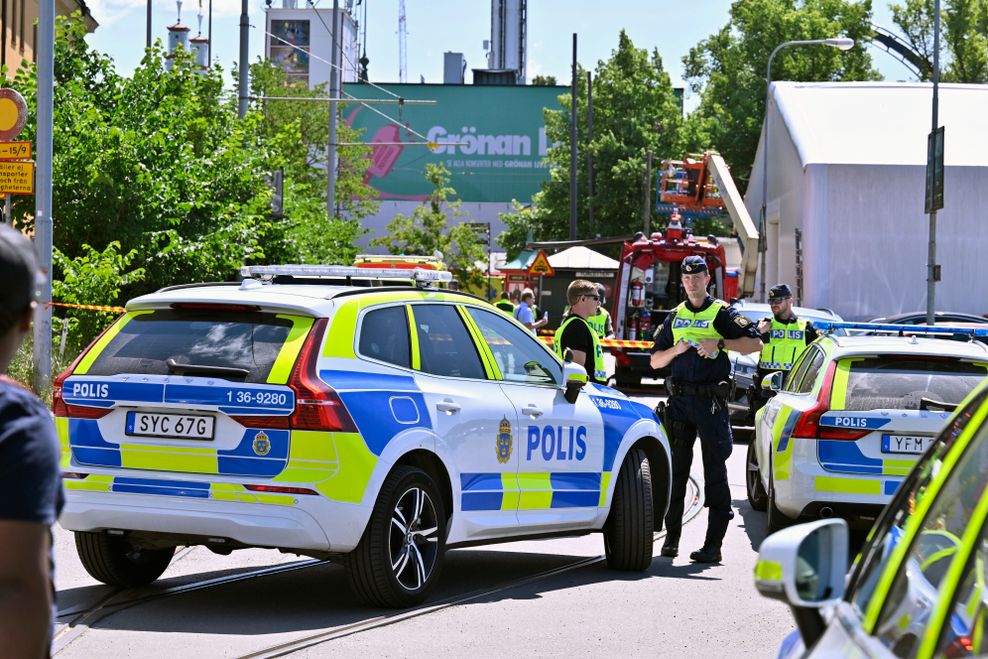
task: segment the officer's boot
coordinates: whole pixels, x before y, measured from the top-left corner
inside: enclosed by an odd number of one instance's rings
[[[674,558],[678,556],[678,547],[680,536],[680,529],[678,529],[674,532],[667,529],[667,535],[660,551],[660,556],[670,558]]]
[[[699,563],[720,563],[722,560],[721,547],[730,521],[734,516],[733,510],[726,511],[709,509],[708,527],[704,544],[702,548],[689,554],[691,561]]]

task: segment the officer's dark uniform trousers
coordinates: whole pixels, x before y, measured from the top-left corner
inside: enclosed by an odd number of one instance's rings
[[[730,521],[734,515],[731,506],[732,500],[728,482],[726,461],[732,451],[733,445],[726,401],[700,395],[672,395],[668,400],[665,416],[666,428],[670,435],[673,479],[670,504],[666,518],[668,539],[678,542],[682,527],[686,489],[692,463],[694,442],[699,433],[703,464],[705,505],[709,508],[707,532],[704,547],[710,549],[720,549]]]

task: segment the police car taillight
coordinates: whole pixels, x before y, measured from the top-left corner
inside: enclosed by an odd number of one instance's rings
[[[822,415],[830,410],[829,405],[832,394],[833,379],[836,371],[836,362],[831,362],[825,375],[825,379],[819,393],[816,405],[800,415],[791,433],[791,438],[820,439],[847,440],[856,440],[867,434],[869,430],[835,428],[818,425]]]
[[[301,350],[288,383],[295,393],[296,401],[295,410],[288,421],[292,429],[345,432],[356,432],[356,426],[336,392],[318,377],[316,370],[316,352],[327,327],[328,319],[323,318],[315,322]]]
[[[67,404],[64,400],[62,394],[65,379],[72,374],[82,355],[80,355],[70,367],[56,377],[53,385],[52,400],[53,415],[57,417],[71,418],[98,419],[110,413],[113,408],[101,408]]]

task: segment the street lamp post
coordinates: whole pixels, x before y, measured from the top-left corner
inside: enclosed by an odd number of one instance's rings
[[[811,45],[825,45],[847,51],[854,46],[854,40],[849,38],[830,38],[810,40],[793,40],[777,45],[768,58],[766,78],[766,98],[764,115],[763,144],[762,199],[759,224],[759,242],[761,281],[760,286],[760,302],[766,302],[766,262],[767,240],[766,230],[767,226],[768,163],[769,157],[769,130],[768,113],[770,100],[771,70],[773,58],[781,49],[792,46]]]

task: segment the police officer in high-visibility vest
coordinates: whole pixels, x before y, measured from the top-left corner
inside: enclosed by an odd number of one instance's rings
[[[597,283],[595,285],[599,299],[599,306],[596,313],[587,318],[587,321],[599,338],[614,338],[614,331],[610,315],[604,306],[606,302],[604,293],[605,291],[603,284]]]
[[[761,384],[765,376],[776,371],[789,372],[796,359],[806,346],[813,342],[818,336],[815,329],[809,321],[797,318],[792,309],[793,305],[792,291],[787,284],[783,283],[770,288],[768,301],[773,314],[772,318],[761,319],[757,326],[763,344],[753,385],[748,392],[750,423],[754,425],[754,414],[767,402]]]
[[[567,289],[567,298],[569,310],[555,334],[555,349],[562,358],[567,348],[571,350],[573,363],[583,366],[587,372],[589,380],[601,384],[606,384],[606,372],[602,349],[597,335],[586,320],[598,311],[600,299],[596,286],[591,282],[579,279],[571,282]]]
[[[515,305],[510,301],[508,291],[501,291],[500,298],[494,305],[506,315],[513,316],[514,314]]]
[[[664,426],[670,439],[673,479],[670,504],[666,517],[667,535],[661,551],[662,557],[677,557],[684,511],[684,502],[696,437],[699,432],[703,461],[705,506],[709,508],[707,530],[703,546],[689,555],[692,561],[702,563],[721,562],[721,546],[733,514],[726,463],[733,446],[727,403],[730,392],[730,366],[727,349],[745,354],[758,351],[761,346],[755,325],[731,307],[706,293],[710,278],[706,261],[701,256],[686,256],[681,265],[681,278],[687,299],[672,311],[656,334],[650,364],[656,369],[671,365],[671,374],[665,381],[670,394],[664,416]]]

